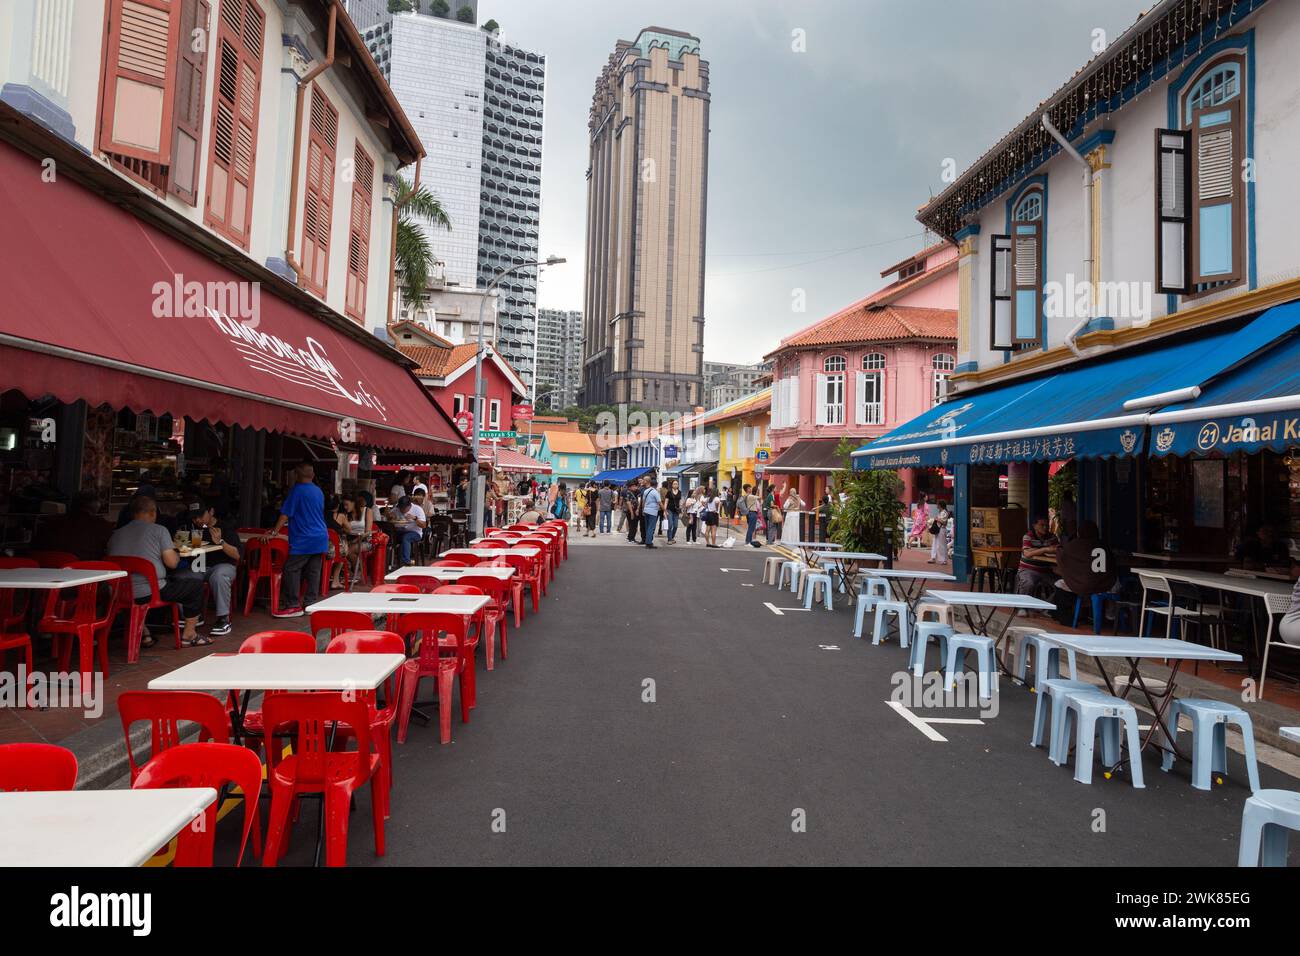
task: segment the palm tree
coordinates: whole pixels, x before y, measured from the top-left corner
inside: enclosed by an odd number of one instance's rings
[[[399,177],[397,202],[398,214],[394,268],[409,303],[414,306],[420,306],[425,300],[430,270],[434,257],[422,225],[426,224],[451,230],[451,222],[439,199],[423,186],[415,188],[404,178]]]

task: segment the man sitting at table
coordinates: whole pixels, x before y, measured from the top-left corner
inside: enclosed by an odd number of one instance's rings
[[[1048,519],[1040,515],[1034,519],[1031,529],[1023,536],[1019,569],[1016,578],[1016,592],[1049,600],[1054,591],[1056,576],[1054,572],[1055,552],[1059,542],[1056,536],[1050,533]]]
[[[187,506],[186,532],[199,531],[204,545],[219,545],[221,550],[207,553],[202,557],[205,570],[201,573],[194,570],[194,559],[190,560],[189,567],[177,572],[176,577],[192,577],[207,584],[211,589],[216,610],[216,618],[210,631],[211,637],[224,636],[231,633],[230,614],[232,592],[242,551],[242,545],[236,529],[232,527],[224,531],[219,525],[211,506],[195,501]]]
[[[1284,573],[1289,569],[1291,561],[1287,543],[1279,538],[1273,525],[1265,523],[1259,526],[1254,536],[1243,541],[1238,550],[1237,556],[1244,568],[1251,570],[1266,570]]]
[[[532,498],[525,500],[523,504],[524,511],[519,518],[518,523],[533,525],[540,524],[544,517],[542,513],[535,504]]]
[[[425,511],[409,497],[404,495],[397,500],[394,507],[390,508],[390,522],[397,531],[401,554],[401,561],[403,566],[410,564],[412,547],[421,540],[426,523]]]
[[[1113,554],[1101,543],[1098,525],[1094,521],[1084,520],[1077,525],[1077,535],[1056,549],[1056,566],[1060,576],[1056,603],[1063,623],[1072,623],[1076,598],[1081,598],[1088,604],[1091,595],[1110,593],[1117,578]],[[1095,623],[1095,630],[1100,630],[1100,620]]]
[[[182,642],[185,646],[212,644],[212,638],[198,635],[196,630],[203,599],[203,581],[194,577],[168,576],[167,572],[178,567],[181,559],[166,528],[157,523],[158,514],[156,502],[149,496],[135,495],[128,504],[131,520],[112,534],[108,546],[108,555],[142,558],[150,562],[156,571],[161,600],[181,604],[184,627]],[[135,603],[147,602],[151,596],[149,584],[143,577],[131,575]],[[142,646],[147,647],[154,643],[146,628]]]

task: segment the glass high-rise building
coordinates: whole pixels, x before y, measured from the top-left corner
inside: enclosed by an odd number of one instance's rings
[[[656,409],[687,412],[706,402],[703,383],[704,277],[710,92],[708,63],[701,58],[699,40],[687,33],[649,26],[632,41],[620,40],[597,80],[589,117],[589,145],[583,404],[630,403]]]
[[[537,357],[538,406],[551,409],[563,409],[576,404],[581,383],[583,327],[583,312],[570,310],[540,309],[538,313]],[[550,390],[550,396],[544,395],[544,390]]]
[[[363,30],[367,44],[428,151],[422,167],[422,182],[440,199],[451,220],[452,230],[428,229],[433,253],[445,263],[446,281],[468,288],[482,288],[509,266],[537,260],[540,217],[545,56],[503,41],[478,25],[422,13],[386,14]],[[498,352],[531,384],[536,306],[537,270],[531,267],[507,277],[498,287]],[[468,4],[449,0],[453,12]]]

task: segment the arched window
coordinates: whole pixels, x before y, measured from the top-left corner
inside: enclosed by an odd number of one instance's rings
[[[842,425],[845,420],[845,372],[847,368],[847,362],[845,356],[829,356],[823,362],[824,373],[818,376],[816,396],[817,400],[816,413],[816,425]]]
[[[955,357],[948,353],[936,353],[931,360],[933,382],[932,387],[932,401],[936,404],[946,398],[949,378],[956,365]]]
[[[863,370],[881,370],[885,368],[886,362],[885,354],[876,352],[865,354],[863,361]]]
[[[953,355],[946,353],[937,353],[931,359],[932,368],[938,371],[951,371],[955,369],[956,361]]]
[[[1013,220],[1026,222],[1036,222],[1041,221],[1043,213],[1043,195],[1041,189],[1035,187],[1024,194],[1017,203],[1013,212]]]

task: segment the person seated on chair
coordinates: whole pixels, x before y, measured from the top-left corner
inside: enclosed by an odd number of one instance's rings
[[[1276,527],[1266,523],[1258,527],[1253,537],[1244,540],[1238,550],[1237,557],[1242,563],[1242,567],[1249,570],[1268,571],[1283,573],[1290,569],[1291,560],[1287,543],[1277,536]]]
[[[212,637],[228,635],[231,631],[230,617],[232,591],[242,553],[242,544],[234,526],[223,530],[219,525],[212,507],[201,502],[195,501],[189,504],[186,532],[199,531],[204,545],[219,545],[221,550],[208,553],[203,556],[204,572],[194,570],[194,559],[188,560],[188,567],[178,568],[173,578],[193,578],[208,585],[211,590],[216,611],[216,618],[210,631]]]
[[[185,646],[205,645],[213,643],[210,637],[198,635],[196,630],[203,598],[203,582],[199,578],[179,576],[169,577],[167,572],[178,568],[181,560],[168,530],[158,523],[157,504],[152,497],[137,494],[129,502],[130,521],[112,534],[108,546],[108,555],[143,558],[152,564],[157,575],[160,599],[180,604],[184,623],[182,642]],[[146,603],[151,597],[148,581],[133,574],[131,580],[135,603]],[[141,646],[151,646],[153,641],[146,630]]]
[[[398,499],[395,505],[390,508],[389,522],[396,528],[401,554],[402,566],[410,564],[412,547],[420,541],[427,522],[422,508],[405,495]]]
[[[544,515],[532,498],[525,500],[523,504],[524,510],[517,523],[533,525],[540,524],[544,519]]]
[[[1061,578],[1057,583],[1056,603],[1061,612],[1067,616],[1060,619],[1065,623],[1073,623],[1075,599],[1080,599],[1089,604],[1090,595],[1110,593],[1115,586],[1117,575],[1114,557],[1101,541],[1098,526],[1090,519],[1078,523],[1075,536],[1056,549],[1056,566]],[[1100,622],[1094,622],[1099,629]]]
[[[1020,563],[1016,579],[1016,593],[1029,595],[1047,599],[1053,594],[1056,577],[1054,567],[1056,549],[1059,543],[1057,537],[1050,533],[1048,519],[1041,515],[1034,519],[1031,529],[1023,536]]]

